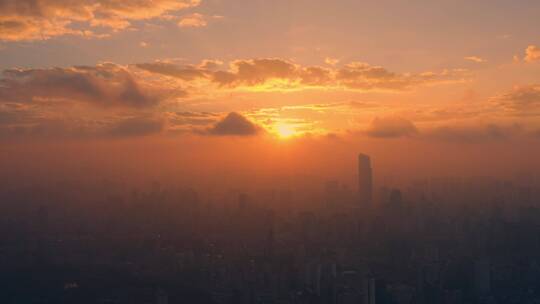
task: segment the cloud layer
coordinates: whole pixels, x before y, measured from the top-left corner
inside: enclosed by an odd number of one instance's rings
[[[523,131],[520,125],[515,124],[505,125],[491,123],[489,124],[480,124],[468,126],[451,125],[438,127],[428,131],[425,135],[426,138],[453,142],[470,143],[482,143],[488,141],[507,140],[522,134]]]
[[[374,96],[381,91],[404,92],[421,86],[463,81],[468,74],[460,70],[411,74],[392,72],[384,68],[363,63],[351,63],[333,67],[303,66],[284,59],[234,59],[228,66],[219,60],[205,60],[197,64],[181,65],[166,61],[128,65],[104,63],[93,66],[78,66],[62,68],[27,69],[9,69],[4,71],[0,80],[0,132],[3,137],[67,137],[80,138],[101,136],[118,137],[150,135],[162,133],[175,134],[194,134],[212,136],[250,136],[259,134],[266,130],[272,135],[279,123],[294,127],[295,132],[303,134],[347,133],[351,130],[359,130],[358,123],[370,123],[361,129],[363,137],[382,138],[395,138],[412,137],[466,142],[481,138],[496,139],[509,138],[519,133],[511,126],[516,122],[521,125],[527,134],[540,127],[533,117],[540,114],[540,87],[536,84],[516,86],[504,93],[478,103],[450,107],[378,102],[341,100],[309,104],[291,98],[324,94],[323,98],[335,96]],[[290,104],[273,107],[267,105],[276,98],[292,100]],[[471,123],[481,115],[482,125]],[[277,88],[278,94],[264,94]]]
[[[150,19],[162,17],[169,13],[198,5],[200,0],[1,0],[0,5],[0,40],[12,41],[46,39],[67,34],[91,36],[96,36],[95,29],[102,29],[107,33],[124,29],[129,27],[133,21]]]
[[[399,73],[391,72],[380,66],[373,66],[366,63],[354,62],[347,64],[340,68],[328,68],[316,66],[302,66],[287,60],[276,58],[263,58],[259,59],[235,60],[231,62],[228,70],[210,70],[200,66],[180,66],[172,63],[162,62],[139,64],[135,66],[149,72],[177,78],[187,81],[198,80],[204,80],[225,88],[245,88],[256,87],[260,89],[275,90],[313,88],[331,88],[336,89],[398,91],[409,90],[422,85],[429,85],[460,82],[464,81],[468,78],[467,71],[462,69],[444,70],[439,72],[407,73]]]
[[[207,26],[208,22],[205,16],[201,14],[197,13],[196,13],[191,14],[186,16],[183,16],[178,23],[178,26],[183,27],[196,27],[194,28]]]
[[[529,116],[536,115],[540,115],[540,85],[537,84],[516,86],[511,90],[494,98],[495,102],[504,109],[512,114],[517,115]]]
[[[99,106],[112,107],[121,106],[139,108],[149,107],[157,105],[162,97],[153,89],[124,68],[114,64],[104,64],[93,67],[83,67],[40,69],[13,69],[4,71],[3,76],[0,80],[0,101],[20,103],[62,101],[75,102],[82,102]]]
[[[528,62],[535,62],[540,61],[540,47],[532,45],[528,46],[525,52],[525,56],[524,60]]]

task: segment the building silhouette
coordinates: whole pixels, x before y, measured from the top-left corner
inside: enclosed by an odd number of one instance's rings
[[[369,156],[365,154],[359,154],[358,159],[358,190],[359,200],[361,204],[370,204],[372,201],[372,194],[373,190],[372,173],[371,161]]]
[[[364,279],[363,284],[363,294],[364,298],[363,303],[366,304],[376,304],[376,281],[373,277],[368,277]]]

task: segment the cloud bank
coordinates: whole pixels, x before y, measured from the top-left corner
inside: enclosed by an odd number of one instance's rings
[[[525,51],[525,56],[524,60],[527,62],[535,62],[540,61],[540,47],[533,45],[531,45],[527,47]]]
[[[465,81],[468,77],[467,71],[462,69],[444,70],[439,72],[405,73],[396,73],[379,66],[373,66],[366,63],[354,62],[347,64],[340,68],[328,68],[316,66],[302,66],[287,60],[276,58],[262,58],[260,59],[244,59],[232,61],[229,65],[229,69],[223,70],[211,70],[199,65],[180,66],[172,63],[162,62],[138,64],[137,67],[146,71],[180,79],[185,81],[204,80],[223,88],[248,88],[256,87],[260,89],[289,89],[322,88],[375,91],[406,91],[424,85],[431,85],[460,82]]]
[[[156,106],[163,97],[155,88],[151,88],[144,80],[139,79],[132,73],[123,67],[113,64],[102,64],[93,67],[83,66],[67,68],[35,69],[12,69],[4,71],[3,76],[0,80],[0,101],[5,102],[23,103],[59,101],[80,102],[107,107],[127,107],[142,108]]]
[[[169,13],[199,5],[200,0],[1,0],[0,5],[0,40],[13,41],[48,39],[57,36],[68,35],[100,36],[94,30],[100,29],[107,33],[122,30],[130,27],[133,21],[146,20],[163,17]]]

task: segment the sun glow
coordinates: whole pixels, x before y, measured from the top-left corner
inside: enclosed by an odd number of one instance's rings
[[[280,138],[289,138],[295,135],[297,132],[294,126],[290,125],[291,124],[280,123],[275,126],[275,130],[277,134]]]

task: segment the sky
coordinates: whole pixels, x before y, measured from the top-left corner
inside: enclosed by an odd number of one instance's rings
[[[508,172],[508,163],[524,169],[536,168],[535,157],[540,149],[540,2],[532,0],[427,1],[273,0],[0,0],[0,152],[4,163],[13,163],[14,158],[49,163],[41,157],[67,153],[62,150],[51,153],[50,145],[98,145],[110,148],[130,142],[136,147],[151,145],[153,149],[143,157],[161,158],[167,149],[187,164],[196,155],[207,155],[202,163],[217,163],[216,151],[223,151],[247,168],[261,162],[260,155],[268,153],[283,161],[283,153],[293,153],[297,159],[280,167],[291,169],[293,162],[300,173],[308,146],[321,154],[317,160],[319,164],[332,153],[351,159],[360,151],[372,153],[389,175],[398,164],[411,163],[402,171],[446,172],[452,167],[465,171],[477,164],[484,171]],[[431,166],[418,166],[425,159],[432,159]],[[347,168],[335,163],[327,168]],[[30,166],[26,160],[18,167]],[[332,170],[318,168],[329,174]]]

